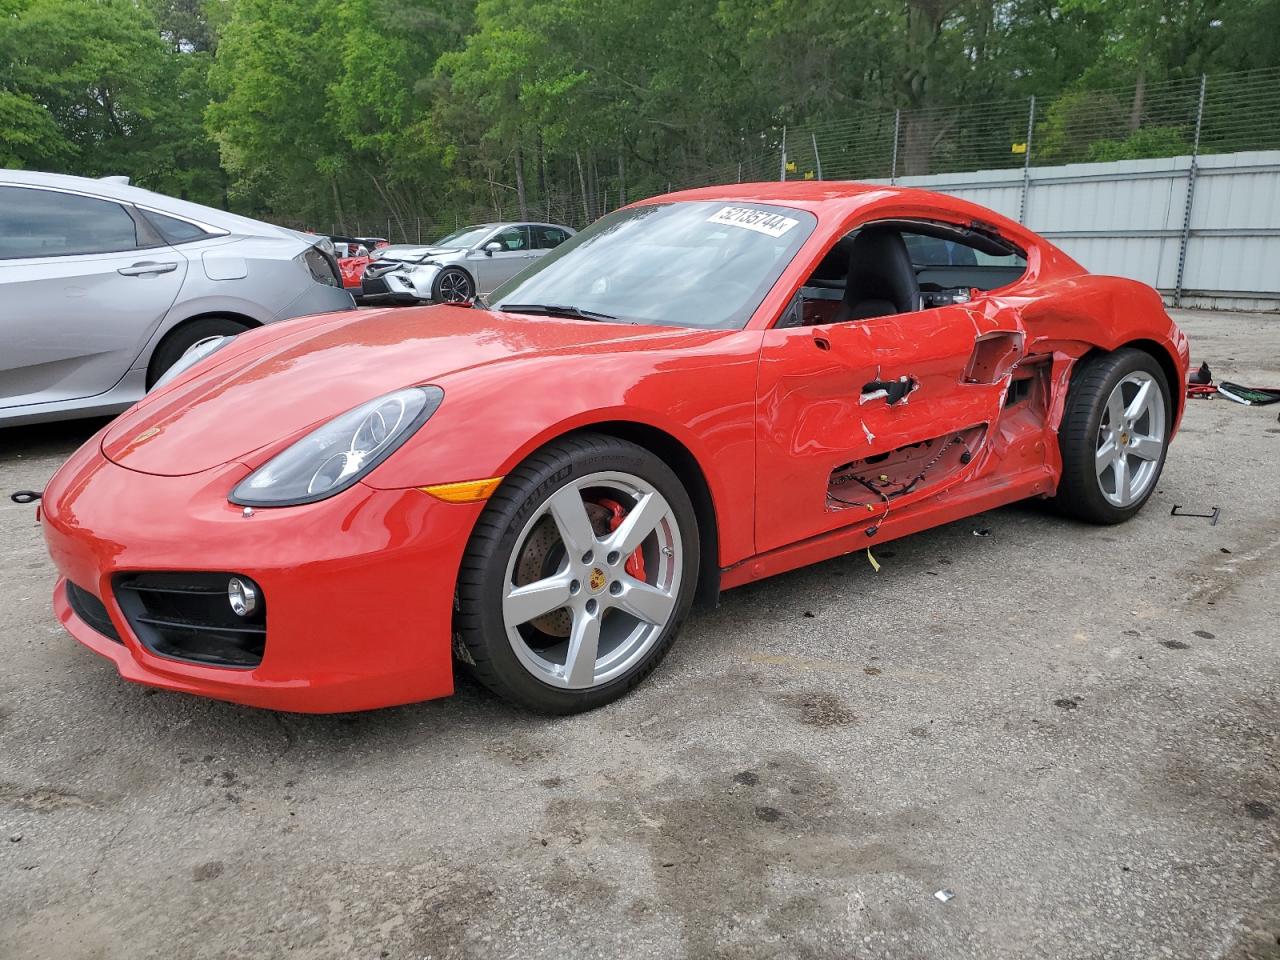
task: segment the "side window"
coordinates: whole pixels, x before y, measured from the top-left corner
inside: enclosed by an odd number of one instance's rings
[[[957,241],[904,232],[903,236],[916,268],[955,266],[1025,267],[1025,258],[1015,254],[1000,255],[977,249]]]
[[[927,235],[904,232],[904,239],[910,252],[923,304],[926,308],[969,300],[972,290],[993,290],[1016,281],[1026,271],[1026,259],[1020,254],[990,248],[990,242],[981,236],[974,235],[970,244],[961,239],[945,239]]]
[[[157,230],[167,243],[173,244],[181,243],[204,238],[209,235],[203,229],[183,220],[151,211],[143,211],[143,215]]]
[[[907,233],[903,237],[912,260],[917,267],[946,266],[960,262],[957,258],[957,252],[960,248],[955,242],[934,237]],[[967,262],[974,263],[971,257]],[[971,256],[972,250],[967,251]]]
[[[542,225],[532,225],[533,249],[549,250],[553,249],[568,239],[569,235],[565,230],[557,227]]]
[[[30,258],[114,252],[136,249],[140,246],[135,222],[120,203],[53,191],[20,187],[0,187],[0,258]]]
[[[499,231],[489,242],[495,241],[501,244],[504,251],[513,252],[525,250],[528,246],[527,227],[511,226]]]
[[[972,290],[994,290],[1018,280],[1026,270],[1026,258],[996,236],[951,223],[892,219],[866,224],[836,242],[801,288],[801,311],[791,315],[793,324],[810,325],[859,320],[901,314],[968,301]]]

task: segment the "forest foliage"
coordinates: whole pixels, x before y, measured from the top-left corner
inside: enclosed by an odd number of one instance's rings
[[[732,178],[737,164],[767,156],[776,165],[778,131],[901,109],[910,120],[899,138],[906,172],[926,172],[931,141],[955,123],[961,104],[1009,104],[1009,129],[1024,123],[1026,97],[1055,98],[1037,122],[1037,147],[1047,151],[1080,140],[1077,126],[1107,104],[1123,134],[1086,145],[1082,160],[1160,154],[1185,144],[1183,128],[1139,124],[1144,90],[1199,75],[1280,66],[1280,0],[739,0],[0,0],[0,165],[89,175],[126,174],[148,188],[269,218],[329,224],[379,216],[447,220],[520,211],[583,222],[625,201],[676,185]],[[874,124],[849,122],[847,140],[872,142]],[[1007,152],[1010,134],[979,129]]]

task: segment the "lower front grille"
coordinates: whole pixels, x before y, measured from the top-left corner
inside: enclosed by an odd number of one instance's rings
[[[80,619],[100,634],[117,643],[121,643],[122,639],[111,620],[106,608],[100,599],[72,582],[68,581],[66,585],[68,600],[72,609]]]
[[[362,291],[364,295],[368,295],[385,294],[390,292],[386,281],[379,277],[369,277],[367,270],[365,275],[362,279]]]
[[[265,601],[259,588],[257,608],[250,614],[240,617],[233,612],[228,600],[228,582],[235,573],[135,573],[118,575],[113,582],[116,599],[138,639],[151,651],[167,658],[214,666],[251,668],[261,664],[266,642]]]

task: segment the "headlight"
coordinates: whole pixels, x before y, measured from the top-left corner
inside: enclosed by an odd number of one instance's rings
[[[372,400],[335,418],[287,448],[238,484],[227,498],[234,504],[248,506],[284,506],[315,502],[332,496],[351,486],[383,461],[435,412],[443,398],[443,390],[434,386],[403,389]]]
[[[226,336],[215,336],[199,340],[186,350],[172,366],[159,377],[150,389],[154,390],[175,379],[203,359],[214,353],[231,342],[234,337]]]

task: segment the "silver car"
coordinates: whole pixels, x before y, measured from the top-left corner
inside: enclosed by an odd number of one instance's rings
[[[100,180],[0,169],[0,425],[117,413],[134,402],[193,344],[211,337],[232,335],[254,326],[303,315],[353,308],[326,240],[129,186],[121,177]]]
[[[576,233],[571,227],[547,223],[516,222],[483,224],[460,229],[431,245],[395,245],[378,250],[363,274],[361,302],[465,302],[478,294],[484,296]]]

